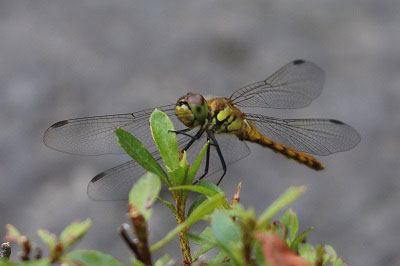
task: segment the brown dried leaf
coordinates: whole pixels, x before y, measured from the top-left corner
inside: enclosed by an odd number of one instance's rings
[[[311,266],[311,264],[294,252],[289,248],[284,240],[280,238],[277,234],[271,233],[260,233],[255,236],[261,244],[264,257],[270,266]]]

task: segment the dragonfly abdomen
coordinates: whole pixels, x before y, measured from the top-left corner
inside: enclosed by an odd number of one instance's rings
[[[287,158],[294,160],[311,168],[315,170],[320,170],[324,169],[324,165],[319,161],[312,156],[285,146],[285,145],[278,143],[261,134],[254,126],[251,122],[246,122],[248,123],[244,123],[244,130],[242,130],[242,136],[239,136],[244,140],[256,143],[264,147],[269,148],[277,153],[281,154]]]

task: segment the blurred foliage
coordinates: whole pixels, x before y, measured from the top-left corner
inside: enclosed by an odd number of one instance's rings
[[[319,245],[315,247],[305,241],[312,227],[302,232],[298,232],[299,226],[298,219],[292,209],[287,209],[290,204],[305,192],[305,187],[291,187],[269,206],[257,217],[253,208],[244,208],[240,203],[240,183],[230,204],[225,194],[217,185],[204,181],[199,181],[196,185],[192,184],[208,146],[207,142],[191,167],[186,160],[186,153],[179,152],[173,125],[168,116],[157,109],[150,118],[150,126],[154,140],[160,152],[164,164],[162,167],[135,137],[120,128],[116,130],[120,146],[149,172],[135,183],[129,195],[129,215],[131,226],[124,224],[119,231],[123,239],[134,255],[130,260],[133,265],[154,265],[158,266],[180,264],[166,255],[153,262],[152,253],[167,244],[178,235],[185,265],[267,265],[271,266],[284,265],[345,265],[330,245]],[[47,247],[46,257],[42,259],[42,251],[12,225],[7,225],[6,241],[16,242],[21,248],[19,255],[21,262],[12,262],[5,257],[0,260],[0,265],[47,265],[53,263],[60,263],[64,265],[127,265],[109,255],[97,251],[83,250],[69,252],[70,248],[85,235],[91,224],[90,219],[83,222],[74,222],[64,229],[59,237],[45,230],[39,230],[38,235]],[[160,240],[151,246],[148,242],[147,222],[151,217],[153,204],[157,199],[166,205],[176,218],[177,225]],[[159,194],[162,183],[171,191],[172,201],[160,198]],[[200,233],[190,231],[192,225],[202,220],[208,223]],[[192,202],[187,212],[187,196],[189,192],[198,193],[198,197]],[[273,221],[272,218],[287,208],[279,220]],[[192,253],[194,246],[197,250]]]

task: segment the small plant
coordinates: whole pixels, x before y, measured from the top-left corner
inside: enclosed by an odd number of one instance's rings
[[[344,265],[342,259],[337,256],[335,251],[330,245],[318,245],[314,247],[305,241],[312,228],[299,233],[297,217],[291,209],[286,210],[278,221],[271,220],[306,191],[304,186],[289,188],[258,217],[252,208],[246,209],[239,203],[241,184],[239,184],[232,200],[228,201],[223,191],[211,182],[201,181],[194,185],[192,184],[208,147],[207,142],[195,161],[190,166],[186,159],[186,152],[180,153],[172,122],[167,115],[156,109],[149,120],[152,134],[164,164],[164,169],[134,136],[121,129],[116,130],[119,143],[127,153],[149,172],[137,181],[130,192],[128,213],[131,225],[123,224],[119,230],[121,236],[134,255],[131,259],[132,265],[140,266],[145,265],[253,265]],[[20,258],[22,262],[18,264],[7,260],[10,249],[7,243],[3,244],[0,251],[0,265],[46,265],[57,262],[67,265],[126,265],[110,256],[96,251],[68,251],[89,229],[91,222],[87,220],[81,223],[74,222],[64,230],[59,237],[44,230],[38,230],[39,236],[48,247],[48,256],[42,259],[42,251],[21,234],[12,225],[7,225],[6,241],[17,242],[21,247]],[[152,206],[157,199],[168,207],[175,217],[177,224],[165,237],[152,245],[147,241],[149,234],[147,224],[152,214]],[[177,263],[166,254],[155,261],[152,254],[178,236],[180,240],[180,247],[183,257],[183,263]],[[171,193],[172,201],[162,199],[159,195],[162,185],[166,186]],[[208,223],[201,232],[191,232],[191,226],[201,220]],[[187,198],[189,192],[199,193],[198,197],[188,206]],[[192,249],[196,245],[196,252]]]

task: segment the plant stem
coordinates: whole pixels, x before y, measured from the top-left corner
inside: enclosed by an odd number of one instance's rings
[[[184,228],[179,234],[180,238],[180,245],[182,252],[184,260],[184,264],[189,266],[192,262],[192,260],[188,238],[188,228]],[[176,201],[177,210],[177,214],[176,219],[178,225],[179,225],[185,222],[185,208],[186,198],[184,195],[185,193],[181,191],[178,191],[173,193]]]

